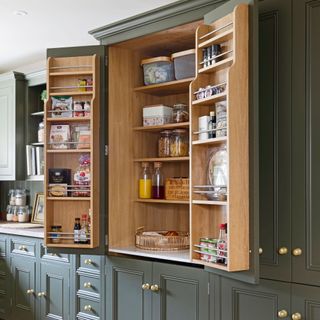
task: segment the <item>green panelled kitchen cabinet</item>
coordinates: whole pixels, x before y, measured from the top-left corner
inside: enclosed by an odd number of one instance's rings
[[[107,318],[111,320],[125,320],[129,319],[136,320],[146,319],[151,320],[195,320],[199,319],[203,320],[208,319],[208,273],[199,268],[189,267],[178,265],[160,263],[121,258],[109,257],[107,261],[106,288],[107,314]]]
[[[11,273],[10,272],[7,261],[8,257],[7,243],[8,243],[7,237],[1,234],[0,239],[0,318],[5,320],[8,319],[8,316],[10,308],[10,299],[9,297],[10,293],[9,289]]]
[[[23,179],[24,167],[24,149],[24,121],[25,85],[24,75],[17,72],[11,72],[0,76],[0,131],[0,180],[12,180]]]

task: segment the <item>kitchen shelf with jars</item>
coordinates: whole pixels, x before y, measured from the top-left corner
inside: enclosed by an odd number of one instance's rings
[[[47,98],[44,117],[45,127],[45,174],[44,185],[46,218],[45,223],[45,242],[48,247],[73,248],[93,248],[99,246],[99,163],[100,153],[99,137],[99,89],[100,85],[99,68],[99,60],[96,55],[90,56],[64,57],[49,57],[47,63]]]
[[[248,88],[248,6],[239,4],[232,13],[209,25],[204,25],[201,20],[161,32],[109,46],[109,104],[109,139],[109,197],[108,220],[109,252],[137,255],[200,264],[227,271],[249,270],[249,148],[248,115],[249,111]]]

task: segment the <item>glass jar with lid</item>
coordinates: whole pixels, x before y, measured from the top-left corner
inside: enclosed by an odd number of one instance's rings
[[[161,132],[160,131],[160,136],[158,142],[158,156],[161,157],[170,157],[170,139],[172,132],[171,130],[165,130]]]
[[[9,200],[9,204],[13,206],[16,205],[16,190],[14,189],[10,189],[8,194]]]
[[[9,205],[8,204],[6,211],[7,211],[6,220],[9,222],[13,221],[14,212],[15,206]]]
[[[25,206],[26,204],[26,190],[24,189],[18,189],[16,190],[15,199],[15,204],[18,206]]]
[[[17,209],[18,222],[29,222],[30,215],[29,214],[29,210],[28,206],[18,206]]]
[[[170,156],[173,157],[181,157],[188,156],[189,152],[188,131],[184,129],[175,129],[177,130],[173,130],[172,135],[170,139]]]
[[[188,107],[186,104],[178,103],[180,104],[175,104],[173,107],[173,122],[178,123],[185,122],[189,121],[189,114]]]

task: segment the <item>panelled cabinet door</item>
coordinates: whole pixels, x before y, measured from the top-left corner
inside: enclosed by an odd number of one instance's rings
[[[208,273],[201,269],[157,263],[153,263],[153,279],[150,290],[150,294],[152,295],[153,307],[153,315],[152,320],[208,320]]]
[[[292,287],[292,300],[291,315],[292,319],[299,319],[300,314],[302,320],[316,320],[320,319],[320,288],[316,287],[293,284]]]
[[[70,278],[71,276],[69,267],[64,264],[41,262],[40,265],[40,281],[39,292],[37,292],[37,298],[39,301],[40,307],[40,311],[41,319],[71,319],[70,314],[70,304],[75,302],[70,300]]]
[[[107,300],[106,313],[107,319],[118,320],[131,320],[152,319],[151,315],[152,305],[152,293],[150,289],[152,282],[152,263],[150,262],[120,258],[113,258],[107,258],[106,263],[107,272],[106,275],[106,302]]]
[[[29,320],[36,319],[36,279],[35,275],[36,269],[36,262],[34,259],[30,259],[23,257],[13,257],[11,260],[11,273],[13,278],[11,290],[12,296],[12,319],[20,319]]]
[[[292,280],[296,282],[320,286],[320,256],[319,252],[320,240],[319,226],[320,222],[320,199],[319,195],[320,181],[320,152],[319,143],[320,133],[319,129],[320,115],[320,92],[319,88],[320,76],[320,39],[319,35],[320,25],[320,1],[297,0],[293,2],[293,85],[293,98],[292,103],[293,111],[292,120],[293,134],[292,153],[292,216],[293,222],[292,245],[292,265],[293,275]]]
[[[260,246],[262,250],[260,257],[260,276],[269,279],[290,281],[291,277],[291,217],[290,206],[291,142],[291,84],[291,0],[266,0],[259,3],[259,157],[260,179],[259,195],[260,209]]]
[[[290,284],[267,280],[261,280],[259,285],[252,285],[222,277],[220,277],[220,283],[215,285],[220,285],[219,296],[216,292],[216,299],[221,300],[220,309],[221,307],[220,314],[214,319],[233,320],[268,320],[289,319],[290,309]]]

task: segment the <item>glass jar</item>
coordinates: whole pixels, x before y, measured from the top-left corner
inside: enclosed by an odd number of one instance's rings
[[[161,157],[170,157],[170,139],[172,132],[171,130],[165,130],[161,132],[160,131],[160,136],[158,142],[158,156]]]
[[[40,143],[44,143],[44,123],[43,121],[39,123],[38,130],[38,142]]]
[[[173,130],[172,135],[170,139],[170,156],[173,157],[179,157],[188,156],[189,152],[188,134],[187,130],[183,129],[175,129],[177,130]]]
[[[189,117],[188,106],[184,104],[175,104],[173,107],[173,122],[178,123],[185,122],[189,121]]]
[[[28,206],[18,206],[17,209],[18,222],[29,222],[29,210]]]
[[[53,243],[60,243],[61,238],[60,240],[61,234],[60,234],[62,231],[62,226],[60,225],[54,225],[52,226],[51,227],[51,239]]]
[[[13,221],[13,219],[14,211],[15,207],[11,205],[8,205],[6,211],[7,211],[6,220],[9,222]]]
[[[26,190],[22,189],[18,189],[16,190],[15,199],[15,204],[18,206],[25,206],[26,204]]]
[[[12,189],[10,189],[8,194],[9,198],[9,203],[12,207],[13,206],[16,204],[16,190]]]

